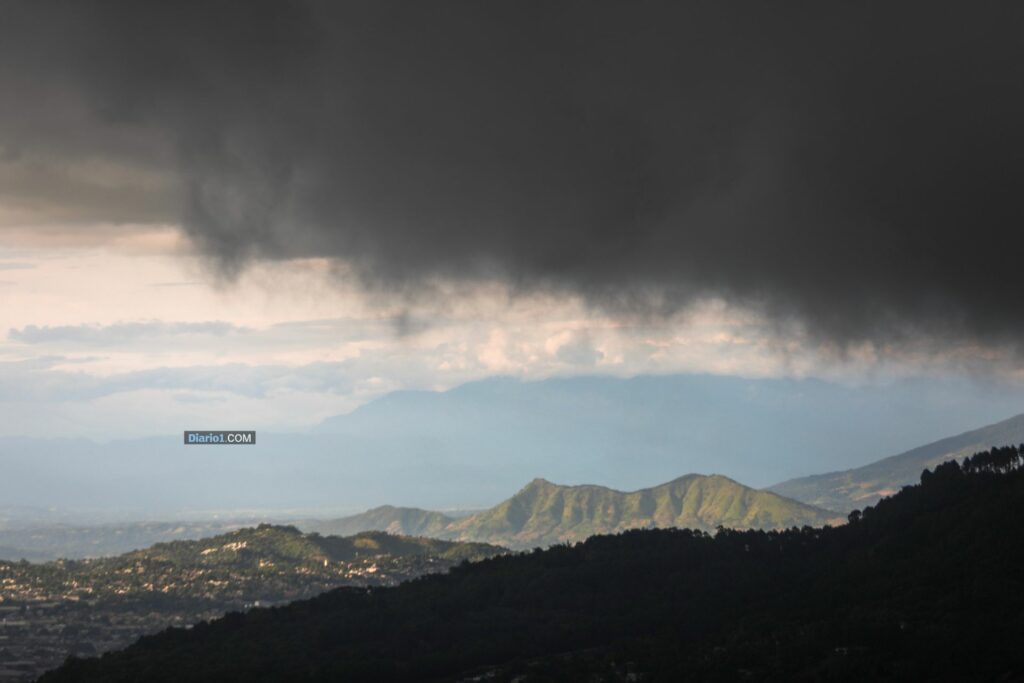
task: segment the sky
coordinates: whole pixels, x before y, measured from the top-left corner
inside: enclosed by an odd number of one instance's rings
[[[255,2],[183,3],[0,3],[0,396],[0,435],[116,437],[174,433],[200,424],[302,430],[399,388],[446,389],[478,378],[695,372],[758,377],[819,377],[857,385],[919,375],[963,375],[985,383],[1022,383],[1022,182],[1024,178],[1024,9],[1014,3],[930,4],[925,10],[883,3],[349,2]]]
[[[0,327],[6,334],[0,345],[0,435],[83,436],[100,439],[174,433],[192,425],[255,425],[264,430],[301,430],[396,389],[445,389],[495,374],[529,379],[582,374],[634,375],[647,373],[706,372],[756,377],[821,376],[860,382],[869,374],[883,380],[908,372],[905,367],[880,361],[866,348],[840,359],[829,348],[811,352],[773,338],[754,314],[734,311],[713,300],[670,319],[621,320],[588,306],[577,297],[517,295],[497,284],[457,295],[440,310],[382,299],[340,279],[322,258],[255,264],[230,283],[219,278],[174,229],[87,245],[11,243],[0,252]]]

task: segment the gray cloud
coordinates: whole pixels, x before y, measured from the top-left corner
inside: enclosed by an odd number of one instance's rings
[[[153,173],[135,202],[96,208],[101,194],[38,181],[21,190],[38,204],[80,202],[116,221],[180,219],[195,242],[229,274],[253,258],[332,257],[349,261],[369,286],[407,293],[438,279],[503,279],[517,288],[574,292],[614,311],[668,312],[708,294],[759,307],[779,321],[797,320],[816,335],[843,343],[927,334],[944,341],[1014,344],[1021,331],[1024,157],[1024,8],[1018,4],[766,3],[461,2],[373,2],[60,3],[10,2],[0,5],[0,142],[7,167],[101,160]]]

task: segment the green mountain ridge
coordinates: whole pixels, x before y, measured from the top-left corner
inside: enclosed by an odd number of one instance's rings
[[[720,526],[735,529],[778,529],[841,523],[845,520],[841,515],[768,492],[750,488],[721,475],[689,474],[658,486],[627,492],[596,485],[565,486],[536,478],[510,498],[489,509],[458,519],[421,509],[383,506],[357,516],[303,525],[306,530],[378,530],[411,535],[426,535],[454,541],[493,543],[515,549],[526,549],[566,542],[578,542],[597,534],[608,534],[636,528],[688,528],[710,532]]]
[[[1024,443],[1024,413],[1000,422],[944,439],[856,468],[788,480],[772,486],[765,490],[812,505],[843,513],[875,504],[882,498],[896,494],[902,487],[916,483],[923,469],[929,469],[948,460],[961,460],[973,453],[1008,444]]]
[[[446,538],[492,542],[515,548],[522,548],[580,541],[594,535],[615,533],[636,528],[687,528],[709,532],[720,526],[735,529],[779,529],[842,522],[838,515],[767,492],[752,489],[723,476],[690,474],[657,486],[628,493],[596,485],[564,486],[536,478],[511,498],[488,510],[458,521],[449,527]]]

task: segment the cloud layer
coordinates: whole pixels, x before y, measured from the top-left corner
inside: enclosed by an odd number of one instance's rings
[[[410,294],[440,281],[501,280],[519,289],[575,292],[610,311],[671,313],[704,296],[723,297],[842,344],[867,340],[889,343],[922,333],[942,342],[1014,345],[1021,331],[1024,158],[1024,7],[1006,2],[977,7],[932,2],[926,10],[887,3],[752,3],[471,2],[408,3],[378,2],[4,3],[0,11],[0,172],[3,202],[27,213],[96,222],[177,222],[230,275],[254,258],[330,257],[346,263],[371,288]]]

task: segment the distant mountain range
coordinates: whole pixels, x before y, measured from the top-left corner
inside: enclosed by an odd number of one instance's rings
[[[841,522],[841,516],[772,493],[751,489],[723,476],[706,476],[691,474],[661,485],[632,492],[623,492],[599,486],[562,486],[537,478],[511,498],[490,509],[455,522],[449,526],[448,536],[462,540],[488,541],[514,548],[544,546],[556,543],[581,541],[593,535],[615,533],[634,528],[687,528],[711,532],[720,526],[735,529],[778,529],[807,526],[821,526],[829,522]]]
[[[1003,421],[947,438],[886,458],[862,467],[789,480],[773,486],[767,490],[805,503],[845,513],[873,505],[881,498],[895,494],[900,488],[917,482],[923,470],[955,458],[959,460],[975,452],[997,447],[1024,443],[1024,414]]]
[[[790,478],[854,466],[1024,411],[1024,392],[1015,387],[955,380],[919,379],[855,386],[810,379],[766,379],[703,375],[665,375],[624,379],[606,376],[557,378],[531,382],[499,377],[470,383],[445,391],[399,391],[378,398],[307,433],[275,434],[261,429],[253,446],[221,448],[182,445],[181,434],[99,443],[90,440],[0,437],[0,529],[59,523],[78,526],[146,520],[207,519],[211,510],[221,519],[257,514],[276,520],[348,514],[390,501],[432,510],[490,507],[534,477],[572,484],[597,484],[631,491],[688,472],[718,473],[759,489]]]
[[[492,508],[458,519],[435,512],[413,508],[379,507],[362,514],[331,521],[305,524],[303,528],[310,531],[321,530],[336,533],[376,530],[464,541],[492,543],[518,549],[581,541],[593,535],[615,533],[634,528],[666,528],[673,527],[712,531],[721,526],[736,529],[778,529],[844,522],[841,515],[789,499],[771,492],[755,490],[722,476],[707,476],[691,474],[661,485],[632,492],[624,492],[594,485],[564,486],[536,478],[513,496]]]
[[[492,542],[517,548],[580,540],[592,534],[611,533],[625,528],[678,526],[709,530],[721,525],[732,528],[778,528],[820,524],[842,519],[849,511],[867,506],[917,480],[922,469],[990,447],[1024,442],[1024,414],[1001,422],[922,446],[859,468],[789,480],[758,492],[723,476],[703,477],[692,475],[655,487],[627,493],[599,486],[560,486],[539,478],[510,499],[475,514],[436,511],[415,507],[380,506],[354,516],[294,523],[304,531],[344,536],[370,531],[385,531],[393,534]],[[167,540],[197,538],[247,525],[236,520],[167,523],[153,522],[75,527],[66,525],[0,528],[0,559],[54,559],[113,555]],[[443,400],[437,393],[420,397],[428,406]],[[25,516],[24,510],[8,509],[7,516],[14,520]],[[403,499],[401,486],[387,496]],[[347,499],[343,488],[334,502]],[[515,394],[527,389],[513,384]],[[446,501],[449,505],[465,498]]]

